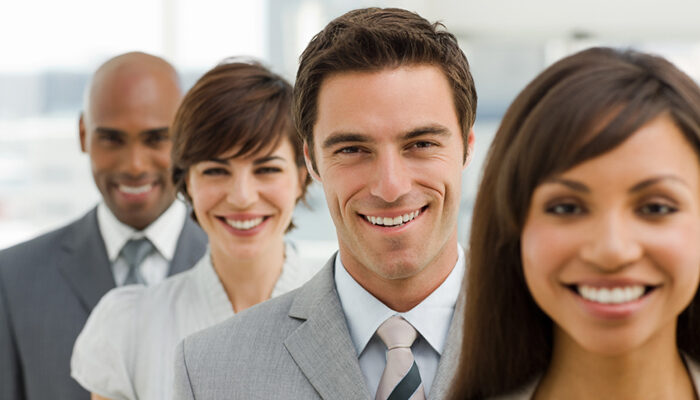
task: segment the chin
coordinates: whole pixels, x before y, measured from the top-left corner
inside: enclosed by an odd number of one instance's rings
[[[393,280],[406,279],[415,276],[420,270],[414,260],[410,261],[406,260],[402,261],[393,260],[386,260],[382,262],[374,264],[379,266],[376,269],[383,278]]]
[[[260,249],[256,245],[255,247],[243,246],[237,246],[228,249],[228,255],[230,258],[242,261],[249,261],[254,260],[260,257],[261,253]]]
[[[629,354],[642,347],[650,338],[641,337],[640,332],[621,332],[610,331],[602,333],[590,332],[582,336],[573,339],[583,350],[589,353],[604,357],[615,357]]]

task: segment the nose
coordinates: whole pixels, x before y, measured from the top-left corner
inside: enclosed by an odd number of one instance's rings
[[[248,208],[258,200],[258,190],[254,178],[247,173],[243,173],[239,174],[232,175],[229,185],[227,197],[227,201],[231,204],[240,209],[244,209]]]
[[[583,260],[601,269],[609,271],[615,271],[633,263],[642,257],[643,253],[643,248],[636,234],[635,227],[621,215],[613,214],[609,214],[593,221],[594,225],[590,231],[588,243],[581,247],[580,255]]]
[[[126,173],[131,176],[135,178],[139,177],[146,172],[147,168],[147,159],[149,150],[145,148],[139,144],[135,144],[128,147],[126,157],[124,168]]]
[[[393,202],[397,200],[402,196],[410,191],[411,185],[411,179],[410,172],[400,154],[392,152],[387,152],[378,156],[378,161],[372,178],[370,184],[370,192],[372,195],[380,198],[386,202]]]

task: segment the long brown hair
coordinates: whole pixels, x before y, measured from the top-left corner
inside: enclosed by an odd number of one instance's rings
[[[613,149],[624,141],[644,124],[662,113],[669,115],[695,149],[700,154],[700,89],[689,77],[663,58],[630,50],[616,50],[608,48],[591,48],[558,61],[535,78],[517,97],[507,111],[490,148],[473,213],[467,277],[465,283],[467,298],[461,359],[455,378],[452,399],[479,399],[506,393],[525,384],[546,370],[551,357],[553,330],[551,319],[540,310],[529,293],[523,274],[520,252],[520,238],[534,188],[545,179]],[[700,359],[700,295],[695,297],[678,319],[678,347],[692,356]]]

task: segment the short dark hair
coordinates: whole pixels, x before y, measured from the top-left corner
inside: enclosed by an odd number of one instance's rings
[[[175,116],[172,128],[172,178],[178,192],[191,204],[191,198],[187,191],[186,182],[187,171],[193,164],[214,158],[238,146],[236,157],[249,155],[268,149],[275,149],[285,137],[291,142],[297,167],[304,168],[303,143],[296,133],[291,118],[292,87],[286,80],[255,61],[237,58],[229,58],[204,74],[186,94]],[[301,183],[303,199],[311,179],[307,176],[305,181]]]
[[[663,58],[635,51],[606,48],[591,48],[558,61],[535,78],[517,97],[507,111],[490,148],[473,213],[468,260],[469,269],[465,284],[467,298],[464,335],[460,365],[455,376],[453,399],[474,399],[494,396],[514,390],[545,371],[551,359],[553,337],[553,322],[535,303],[525,282],[520,251],[520,241],[534,189],[546,179],[614,149],[646,123],[661,115],[668,115],[683,133],[694,150],[700,154],[700,89],[689,77]],[[696,291],[695,297],[679,317],[677,329],[678,347],[694,358],[700,358],[700,297]]]
[[[323,80],[331,75],[351,71],[378,71],[382,69],[418,64],[434,65],[443,71],[452,89],[455,106],[462,131],[465,160],[467,155],[468,136],[475,119],[477,100],[476,92],[466,56],[462,52],[454,35],[446,31],[441,23],[430,23],[416,13],[394,8],[365,8],[351,11],[333,20],[314,37],[301,55],[294,91],[293,110],[294,123],[303,140],[308,144],[313,165],[316,170],[313,152],[313,127],[317,118],[318,96]]]

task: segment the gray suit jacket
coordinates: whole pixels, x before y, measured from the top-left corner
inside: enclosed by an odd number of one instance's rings
[[[64,227],[0,252],[0,399],[89,399],[89,394],[70,377],[70,359],[73,345],[89,314],[103,294],[115,287],[111,268],[97,223],[95,208],[82,218]],[[191,268],[204,253],[206,246],[206,236],[196,224],[188,218],[180,235],[169,275]]]
[[[175,398],[179,400],[194,399],[370,399],[370,394],[359,366],[357,354],[351,340],[334,281],[332,257],[322,270],[306,284],[299,289],[251,308],[222,323],[188,337],[178,347],[176,357]],[[456,309],[445,348],[429,395],[430,399],[441,399],[447,395],[452,374],[457,364],[462,335],[463,299],[461,295]]]

